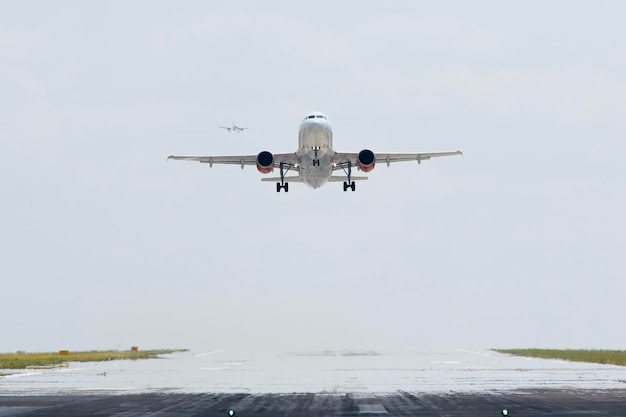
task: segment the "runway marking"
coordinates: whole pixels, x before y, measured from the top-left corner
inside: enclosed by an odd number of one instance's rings
[[[24,377],[41,375],[44,373],[40,372],[29,372],[27,373],[16,373],[2,376],[4,377],[2,378],[7,378],[5,379],[12,378]]]
[[[462,349],[456,349],[456,351],[461,353],[465,353],[482,356],[487,357],[491,356],[491,354],[484,352],[474,351]]]
[[[195,358],[201,357],[218,353],[221,353],[225,351],[223,350],[214,350],[216,351],[205,352],[207,353],[202,353],[194,355]]]

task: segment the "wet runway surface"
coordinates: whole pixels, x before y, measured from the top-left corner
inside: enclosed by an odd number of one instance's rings
[[[46,416],[86,416],[90,415],[107,416],[216,416],[227,417],[228,409],[234,409],[237,417],[273,417],[282,416],[305,417],[338,416],[446,416],[450,417],[501,416],[501,409],[506,408],[512,416],[626,416],[626,390],[599,391],[595,390],[529,390],[514,393],[452,394],[415,394],[404,392],[389,394],[257,394],[160,394],[104,395],[31,396],[0,397],[0,417],[17,416],[25,417]]]
[[[20,371],[0,370],[0,374],[10,374],[0,378],[0,395],[47,395],[177,393],[181,394],[232,393],[268,394],[277,393],[320,393],[325,394],[419,392],[430,394],[457,392],[490,392],[528,389],[626,389],[626,367],[524,358],[499,354],[495,352],[456,349],[432,352],[334,351],[300,352],[244,352],[217,350],[202,350],[166,355],[159,359],[132,361],[114,361],[91,363],[71,363],[62,368],[24,370]]]
[[[510,410],[510,416],[626,416],[626,367],[523,358],[486,351],[455,349],[434,352],[323,351],[309,352],[241,352],[218,350],[202,350],[166,355],[159,359],[89,363],[71,363],[61,368],[0,371],[0,416],[227,416],[227,409],[237,410],[236,417],[263,416],[499,416],[503,408]]]

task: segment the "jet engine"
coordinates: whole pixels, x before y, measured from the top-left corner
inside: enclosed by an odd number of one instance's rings
[[[357,161],[358,169],[364,172],[369,172],[374,169],[375,165],[376,158],[374,153],[371,150],[365,149],[360,151],[358,155]]]
[[[266,174],[272,172],[274,168],[274,157],[272,153],[268,151],[262,151],[257,155],[256,162],[257,168],[260,173]]]

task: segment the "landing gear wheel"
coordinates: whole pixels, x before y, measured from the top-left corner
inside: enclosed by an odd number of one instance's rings
[[[347,192],[348,184],[347,182],[343,182],[343,189],[344,193],[346,190]]]
[[[354,192],[356,187],[356,182],[353,181],[351,184],[351,186],[350,186],[352,191]]]
[[[288,183],[280,184],[282,183],[277,182],[276,185],[276,191],[279,192],[280,192],[281,189],[284,189],[286,193],[289,189],[288,187]]]

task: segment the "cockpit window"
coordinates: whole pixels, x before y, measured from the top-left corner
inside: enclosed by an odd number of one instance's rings
[[[319,114],[312,114],[305,117],[304,120],[313,119],[321,119],[328,120],[326,117],[326,116]]]

